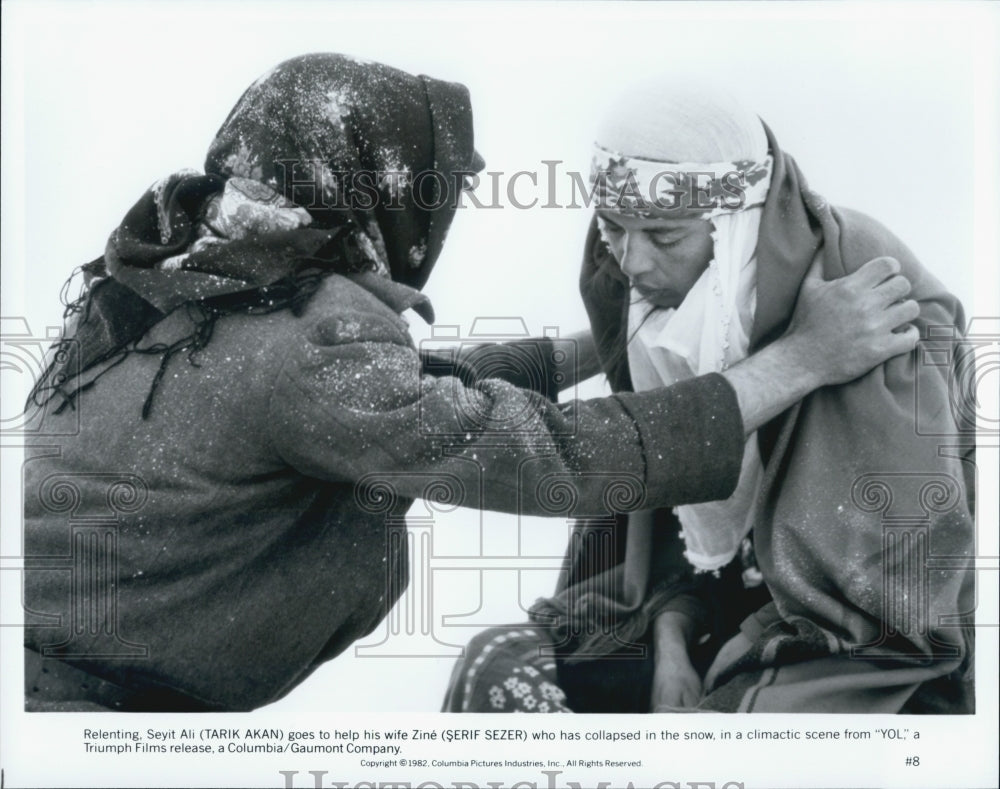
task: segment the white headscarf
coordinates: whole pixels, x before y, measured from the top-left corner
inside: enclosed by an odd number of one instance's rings
[[[724,370],[747,356],[756,300],[756,247],[762,207],[755,205],[738,210],[714,210],[705,215],[713,225],[713,260],[676,309],[659,309],[632,291],[628,327],[628,358],[633,387],[639,392],[695,376]],[[726,93],[681,88],[666,91],[661,86],[640,86],[622,95],[598,133],[597,145],[602,149],[621,152],[626,157],[665,162],[710,163],[744,161],[764,163],[768,156],[766,137],[760,120]],[[675,509],[682,527],[688,560],[699,570],[717,570],[733,559],[753,523],[753,508],[763,471],[755,433],[745,443],[741,474],[735,492],[727,500],[680,506]],[[771,169],[757,189],[766,195]]]

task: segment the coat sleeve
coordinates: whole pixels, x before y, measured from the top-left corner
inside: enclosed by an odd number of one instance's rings
[[[436,377],[459,377],[466,386],[487,378],[499,378],[519,388],[537,392],[555,403],[564,380],[570,377],[570,364],[557,364],[557,348],[552,338],[540,337],[500,343],[496,342],[469,345],[456,354],[448,354],[438,351],[421,349],[420,354],[423,373]],[[561,356],[570,356],[564,352]]]
[[[441,503],[536,515],[595,515],[647,506],[663,506],[728,497],[738,478],[744,431],[735,394],[726,379],[715,374],[657,391],[556,404],[539,395],[491,377],[466,386],[459,378],[423,375],[420,357],[405,332],[386,319],[360,312],[324,318],[308,326],[288,350],[273,385],[264,431],[283,461],[310,477],[352,483],[383,476],[401,497],[427,497],[428,484],[437,479]]]

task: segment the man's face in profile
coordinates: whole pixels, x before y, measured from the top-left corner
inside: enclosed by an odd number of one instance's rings
[[[676,308],[707,267],[713,256],[712,225],[710,221],[702,218],[644,218],[611,211],[597,211],[598,223],[603,237],[622,270],[636,290],[650,303],[663,308]]]

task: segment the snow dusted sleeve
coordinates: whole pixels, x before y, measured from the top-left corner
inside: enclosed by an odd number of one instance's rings
[[[265,429],[283,460],[306,475],[343,483],[383,478],[403,497],[427,497],[428,484],[438,479],[445,499],[462,506],[528,514],[577,516],[727,497],[736,485],[744,436],[735,393],[721,376],[710,376],[658,391],[555,404],[540,395],[492,378],[466,386],[458,378],[423,375],[420,358],[403,330],[392,321],[366,314],[349,314],[317,322],[288,353],[274,385]]]

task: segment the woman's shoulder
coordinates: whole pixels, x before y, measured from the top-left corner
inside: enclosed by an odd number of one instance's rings
[[[840,231],[839,246],[841,259],[846,273],[852,273],[874,257],[887,256],[895,258],[901,265],[901,272],[910,280],[911,288],[910,297],[923,303],[936,302],[944,311],[936,316],[937,322],[952,322],[964,326],[963,310],[958,300],[941,281],[926,268],[904,242],[883,224],[865,213],[852,209],[837,207],[832,210]]]
[[[832,211],[840,229],[840,252],[847,272],[854,271],[873,258],[881,256],[895,257],[906,269],[924,270],[914,254],[898,236],[878,220],[858,210],[836,206]]]

